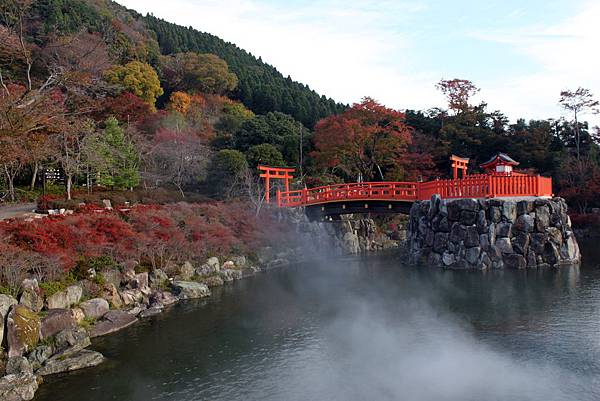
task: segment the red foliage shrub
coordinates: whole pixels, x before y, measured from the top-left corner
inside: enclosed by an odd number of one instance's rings
[[[38,255],[40,259],[58,261],[65,272],[73,269],[80,260],[108,256],[120,263],[135,260],[150,268],[169,268],[172,264],[190,260],[200,263],[209,255],[230,255],[250,252],[270,235],[278,235],[276,226],[267,218],[259,222],[247,206],[242,203],[213,202],[199,204],[139,205],[124,213],[84,208],[72,215],[54,216],[28,222],[23,220],[9,220],[0,222],[0,237],[5,239],[4,246],[28,255]],[[40,269],[48,268],[38,263]]]

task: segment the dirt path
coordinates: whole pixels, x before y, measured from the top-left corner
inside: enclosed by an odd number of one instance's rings
[[[16,217],[32,212],[36,207],[36,203],[21,203],[19,204],[0,206],[0,220]]]

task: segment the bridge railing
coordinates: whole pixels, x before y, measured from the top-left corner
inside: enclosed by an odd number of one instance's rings
[[[359,183],[339,184],[285,192],[278,192],[278,197],[277,202],[280,207],[292,207],[296,206],[316,204],[346,200],[358,200],[362,199],[379,200],[416,200],[418,193],[418,183],[412,182],[368,182],[366,183]]]
[[[547,177],[526,175],[472,175],[459,179],[436,180],[427,182],[375,182],[340,184],[319,187],[285,192],[278,192],[277,197],[278,207],[291,207],[326,203],[344,200],[394,200],[405,201],[426,200],[437,194],[446,199],[457,198],[481,198],[531,196],[552,196],[552,179]]]

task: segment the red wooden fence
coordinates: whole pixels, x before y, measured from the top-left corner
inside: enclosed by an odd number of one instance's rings
[[[425,200],[430,199],[432,195],[437,194],[444,198],[483,198],[506,197],[541,196],[552,196],[552,179],[547,177],[516,174],[512,175],[472,175],[459,179],[450,179],[425,182],[375,182],[340,184],[307,189],[282,192],[277,192],[277,202],[279,207],[292,207],[337,202],[344,200],[385,200],[406,201]]]

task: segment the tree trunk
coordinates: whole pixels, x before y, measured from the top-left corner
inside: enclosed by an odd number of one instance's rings
[[[579,128],[578,124],[577,113],[574,114],[575,124],[576,146],[577,161],[581,160],[580,159],[580,135]]]
[[[38,173],[39,169],[39,163],[37,162],[35,162],[33,168],[32,177],[30,186],[30,190],[33,191],[35,188]]]
[[[67,200],[72,200],[71,192],[72,184],[72,174],[71,176],[70,174],[66,176],[66,184]]]
[[[16,199],[15,195],[14,182],[14,175],[11,174],[8,168],[7,164],[4,164],[5,175],[7,179],[10,198],[13,203]]]

